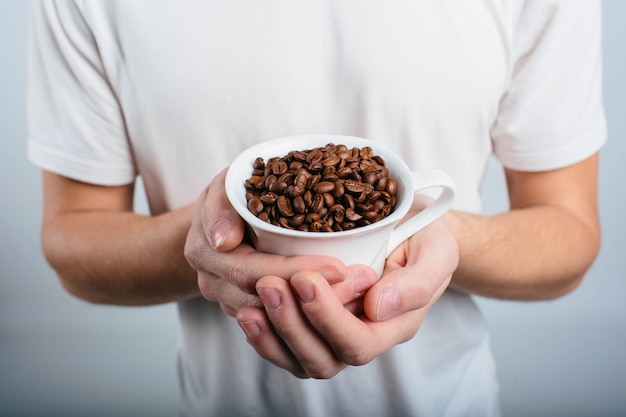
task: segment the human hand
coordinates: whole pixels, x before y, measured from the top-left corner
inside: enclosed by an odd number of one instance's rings
[[[395,250],[388,258],[383,275],[377,282],[375,278],[367,282],[373,271],[358,267],[348,267],[346,282],[357,282],[354,277],[360,277],[365,293],[362,315],[356,315],[344,306],[340,298],[348,289],[344,283],[330,284],[320,275],[311,271],[299,271],[291,276],[289,281],[272,276],[262,277],[255,286],[265,308],[242,308],[236,316],[250,343],[261,356],[299,377],[330,378],[349,365],[363,365],[395,346],[412,338],[419,328],[426,314],[445,290],[458,263],[458,246],[445,221],[440,219],[415,235]]]
[[[299,270],[314,270],[330,283],[335,284],[340,282],[344,279],[346,268],[340,260],[330,257],[296,256],[287,258],[283,256],[260,253],[244,241],[245,226],[243,221],[232,207],[226,196],[224,184],[226,169],[214,178],[208,188],[203,191],[196,203],[185,246],[185,256],[188,262],[197,272],[200,292],[208,300],[218,302],[227,314],[235,316],[238,310],[246,306],[262,306],[256,291],[256,283],[262,277],[267,275],[288,278]],[[345,299],[344,303],[349,303],[351,299]]]

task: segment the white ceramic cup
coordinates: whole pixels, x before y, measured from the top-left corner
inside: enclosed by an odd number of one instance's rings
[[[248,225],[253,245],[258,251],[286,256],[305,255],[335,256],[347,265],[364,264],[371,266],[377,274],[381,274],[387,257],[397,246],[444,214],[451,206],[455,192],[455,184],[447,174],[440,170],[423,170],[412,172],[401,158],[381,143],[361,138],[337,135],[297,135],[264,142],[251,147],[239,154],[229,167],[225,182],[227,196],[232,205]],[[398,183],[397,203],[391,214],[378,222],[346,231],[332,232],[312,232],[292,230],[267,223],[258,218],[248,210],[245,195],[245,182],[252,174],[253,161],[260,156],[266,161],[272,157],[282,157],[291,151],[306,150],[324,146],[330,143],[345,145],[349,148],[370,146],[374,152],[385,160],[389,173]],[[397,227],[396,226],[405,216],[411,207],[415,194],[430,188],[440,188],[441,192],[430,205]]]

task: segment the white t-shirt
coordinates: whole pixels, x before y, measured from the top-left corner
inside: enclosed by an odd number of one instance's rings
[[[43,2],[33,5],[29,109],[29,158],[40,167],[88,183],[108,185],[128,184],[141,174],[154,215],[191,203],[212,178],[244,148],[264,140],[297,134],[322,133],[359,136],[385,142],[400,154],[412,169],[439,168],[448,172],[458,186],[457,209],[480,213],[480,187],[487,160],[492,153],[508,168],[530,171],[555,169],[583,160],[599,150],[606,136],[601,94],[600,32],[599,0],[456,0],[330,1],[306,0],[297,2],[228,0],[159,2],[137,1]],[[360,416],[499,416],[497,379],[485,323],[470,296],[449,290],[439,299],[416,336],[365,366],[348,368],[330,380],[300,380],[260,358],[247,343],[239,326],[214,303],[199,299],[179,303],[182,337],[178,363],[183,415]]]

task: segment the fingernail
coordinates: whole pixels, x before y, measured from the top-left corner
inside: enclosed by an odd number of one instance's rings
[[[315,299],[315,293],[313,285],[308,281],[304,279],[292,279],[292,285],[299,299],[303,303],[312,303]]]
[[[344,271],[337,267],[333,265],[326,265],[317,272],[324,277],[330,284],[341,282],[344,278]]]
[[[280,294],[276,289],[272,288],[258,288],[258,294],[262,302],[267,309],[274,310],[280,307],[281,303],[281,298]]]
[[[253,338],[259,335],[261,331],[260,327],[256,321],[252,320],[248,321],[242,322],[238,322],[240,326],[249,338]]]
[[[365,272],[361,272],[353,278],[352,285],[353,292],[356,294],[359,294],[364,292],[370,288],[376,280],[369,274]]]
[[[214,249],[219,249],[224,243],[227,237],[232,229],[233,225],[231,220],[227,218],[221,218],[212,226],[209,238],[211,247]]]
[[[379,296],[376,316],[378,320],[384,320],[394,316],[398,308],[399,304],[399,295],[396,289],[392,288],[388,288],[383,290]]]

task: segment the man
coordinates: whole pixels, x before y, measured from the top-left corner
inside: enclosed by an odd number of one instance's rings
[[[596,200],[597,153],[606,136],[600,89],[599,2],[579,0],[495,1],[299,2],[294,4],[216,0],[202,3],[80,2],[35,2],[32,23],[29,157],[43,169],[44,203],[43,242],[44,253],[69,292],[92,302],[136,305],[178,301],[183,342],[177,359],[184,415],[499,415],[497,380],[485,325],[469,294],[520,300],[551,299],[575,289],[595,256],[600,242]],[[456,181],[459,193],[454,210],[404,243],[389,257],[381,278],[363,265],[344,265],[331,256],[286,258],[257,252],[243,241],[244,227],[224,196],[224,170],[241,149],[263,140],[300,133],[336,133],[384,141],[401,155],[412,169],[442,168]],[[511,210],[494,216],[480,216],[479,189],[487,158],[493,152],[505,167]],[[136,175],[144,180],[152,216],[140,216],[131,212]]]

